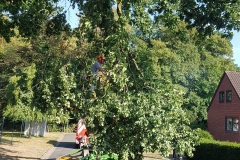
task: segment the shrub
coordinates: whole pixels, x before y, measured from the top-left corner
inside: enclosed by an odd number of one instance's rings
[[[209,139],[209,136],[205,136],[208,138],[201,138],[200,143],[201,144],[195,147],[196,150],[192,153],[194,153],[194,157],[190,158],[188,156],[188,159],[193,160],[223,160],[238,159],[239,156],[240,144],[233,142],[222,141],[218,141],[211,139]]]
[[[198,134],[200,138],[201,139],[205,139],[214,140],[213,136],[207,131],[206,130],[202,130],[200,129],[198,133]]]

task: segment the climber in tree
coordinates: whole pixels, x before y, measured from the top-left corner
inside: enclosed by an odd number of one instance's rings
[[[105,62],[106,60],[104,56],[101,55],[97,57],[97,61],[92,65],[90,71],[91,69],[91,71],[94,75],[94,76],[98,74],[99,71],[103,73],[105,75],[107,75],[107,73],[103,71],[102,66]]]
[[[102,66],[105,62],[106,60],[104,56],[102,55],[101,55],[97,57],[97,61],[92,65],[90,69],[93,75],[93,79],[96,79],[98,81],[97,86],[98,89],[100,83],[100,79],[101,75],[100,77],[99,72],[103,73],[102,74],[107,76],[107,72],[104,72]],[[91,89],[93,93],[93,97],[96,98],[95,86],[92,83],[91,85]],[[89,79],[90,81],[90,76]]]

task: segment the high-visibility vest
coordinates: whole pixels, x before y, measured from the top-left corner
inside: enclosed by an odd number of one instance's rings
[[[80,119],[77,126],[76,133],[76,142],[81,143],[89,143],[89,140],[87,136],[87,130],[86,126],[82,123],[83,119]]]

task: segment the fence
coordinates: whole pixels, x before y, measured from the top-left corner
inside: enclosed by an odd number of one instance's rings
[[[1,119],[0,120],[0,144],[3,143],[7,143],[12,145],[14,141],[20,141],[20,137],[21,139],[24,135],[24,130],[26,130],[25,125],[27,125],[29,124],[22,121],[12,121],[11,119],[3,118]],[[69,123],[65,124],[49,123],[47,124],[46,128],[46,132],[65,132],[69,133],[70,132],[74,132],[74,127],[75,129],[77,122],[76,124],[75,120],[69,119]]]
[[[17,121],[16,122],[8,120],[9,119],[2,118],[1,120],[0,127],[1,125],[0,138],[0,144],[3,143],[8,143],[12,144],[16,137],[17,139],[17,137],[21,138],[23,134],[23,130],[24,124],[23,122]]]

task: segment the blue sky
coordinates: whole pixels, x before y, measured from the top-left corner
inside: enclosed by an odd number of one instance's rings
[[[240,32],[234,31],[234,35],[232,40],[231,42],[233,46],[233,50],[234,54],[233,59],[235,60],[234,62],[236,65],[237,63],[240,68],[240,43],[239,45],[240,41]]]
[[[69,6],[69,2],[64,0],[62,0],[61,5],[62,6],[66,8],[68,8],[67,17],[68,22],[69,22],[73,29],[74,28],[78,26],[78,17],[75,15],[79,12],[78,11],[76,6],[74,10]],[[238,65],[240,68],[240,43],[239,45],[240,39],[240,32],[234,31],[234,35],[232,40],[231,42],[233,46],[233,50],[234,56],[233,54],[234,63]]]

